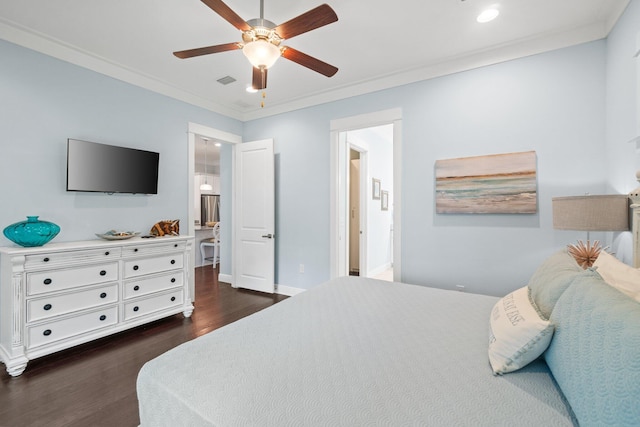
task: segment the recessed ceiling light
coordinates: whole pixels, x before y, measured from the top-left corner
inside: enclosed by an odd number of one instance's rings
[[[483,11],[477,18],[477,22],[482,23],[486,23],[491,21],[495,19],[499,14],[499,10],[494,8],[493,8]]]

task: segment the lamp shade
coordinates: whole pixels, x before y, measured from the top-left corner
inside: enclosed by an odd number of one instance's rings
[[[258,39],[245,44],[242,50],[244,54],[252,65],[257,68],[263,68],[267,69],[271,67],[281,55],[280,49],[273,44],[265,40]]]
[[[629,231],[629,203],[627,195],[586,195],[582,196],[558,197],[552,198],[553,218],[553,229],[588,231]]]

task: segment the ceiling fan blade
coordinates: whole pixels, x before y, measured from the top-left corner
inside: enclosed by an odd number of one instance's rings
[[[267,68],[261,68],[253,67],[252,82],[252,87],[257,90],[266,89],[267,85]]]
[[[240,49],[240,44],[236,42],[225,44],[205,47],[186,50],[182,51],[178,51],[173,53],[176,57],[183,59],[199,56],[227,51]]]
[[[312,30],[337,21],[338,17],[332,8],[328,4],[323,4],[276,27],[275,31],[282,39],[288,39]]]
[[[326,76],[331,77],[337,73],[338,68],[331,65],[308,55],[290,47],[285,47],[282,52],[282,56],[290,60],[310,69]]]
[[[238,29],[242,31],[246,31],[251,30],[252,27],[221,0],[202,0],[207,6]]]

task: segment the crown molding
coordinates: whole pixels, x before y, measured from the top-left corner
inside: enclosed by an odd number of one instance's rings
[[[598,23],[551,34],[538,35],[489,48],[479,52],[475,52],[448,58],[421,68],[404,70],[319,93],[309,94],[303,97],[247,112],[243,112],[226,105],[221,105],[153,77],[65,43],[61,41],[19,26],[12,22],[0,18],[0,38],[16,44],[105,75],[202,108],[243,122],[254,120],[391,88],[499,63],[548,51],[605,38],[612,26],[607,23]]]

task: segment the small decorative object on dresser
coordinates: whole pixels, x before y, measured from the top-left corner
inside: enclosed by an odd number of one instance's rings
[[[179,235],[179,220],[163,220],[158,222],[151,228],[150,233],[152,235],[158,236],[171,235],[175,236]]]
[[[104,233],[96,233],[96,236],[102,238],[106,240],[124,240],[129,239],[136,236],[140,234],[139,232],[127,231],[122,231],[110,230]]]
[[[18,222],[7,226],[3,231],[6,238],[19,245],[25,247],[33,247],[42,246],[52,240],[60,231],[60,227],[52,222],[38,220],[39,216],[27,216],[27,220]]]
[[[112,241],[96,240],[56,243],[43,248],[0,247],[0,358],[10,375],[17,376],[23,372],[29,360],[179,313],[189,318],[193,310],[190,271],[193,236],[171,236],[159,241],[138,238]]]

